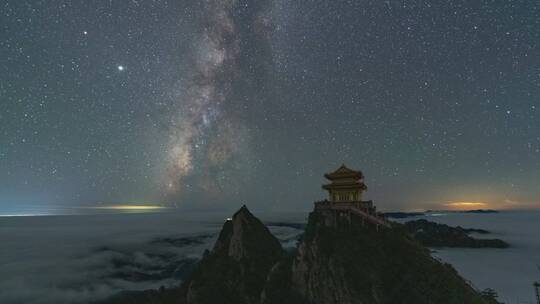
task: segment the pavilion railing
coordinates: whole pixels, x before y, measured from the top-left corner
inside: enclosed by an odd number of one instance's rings
[[[364,218],[369,221],[377,225],[381,225],[390,228],[391,226],[389,222],[383,217],[378,214],[373,206],[371,201],[334,202],[331,202],[327,200],[315,202],[315,209],[322,210],[328,210],[349,211]]]

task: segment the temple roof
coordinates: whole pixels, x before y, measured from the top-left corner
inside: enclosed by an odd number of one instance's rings
[[[367,190],[367,186],[362,182],[354,181],[356,182],[344,183],[334,183],[322,185],[322,188],[326,190],[331,190],[350,189],[355,190],[353,189],[363,190]]]
[[[355,171],[351,169],[350,169],[343,164],[337,169],[337,170],[331,173],[327,173],[323,175],[330,180],[334,180],[338,179],[347,178],[361,179],[364,177],[361,171]]]

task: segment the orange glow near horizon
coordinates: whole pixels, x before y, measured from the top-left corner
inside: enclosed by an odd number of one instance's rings
[[[483,202],[462,201],[458,201],[460,202],[450,202],[444,205],[453,209],[465,210],[478,209],[488,208],[488,204]]]

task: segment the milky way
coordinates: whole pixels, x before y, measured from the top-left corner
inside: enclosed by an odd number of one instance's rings
[[[185,178],[197,170],[215,172],[223,171],[225,164],[230,167],[232,163],[246,156],[249,137],[249,132],[240,119],[227,111],[236,104],[241,103],[238,99],[239,83],[248,81],[250,76],[244,73],[246,51],[242,49],[254,42],[264,45],[268,43],[265,39],[269,25],[268,7],[262,2],[253,5],[249,2],[231,0],[223,1],[207,1],[205,8],[207,18],[202,22],[199,37],[195,41],[193,49],[193,69],[179,100],[180,108],[177,116],[173,118],[170,132],[168,177],[166,187],[175,199],[185,186]],[[202,178],[197,180],[198,186],[208,191],[219,190],[222,174],[207,175],[203,173]]]

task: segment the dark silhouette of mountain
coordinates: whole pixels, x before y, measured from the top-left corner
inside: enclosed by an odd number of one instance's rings
[[[426,214],[423,212],[386,212],[382,214],[387,218],[400,218],[398,219],[405,218],[418,216],[422,216]]]
[[[498,213],[501,211],[490,209],[484,209],[464,210],[433,210],[429,209],[431,210],[427,210],[423,213],[478,213],[482,214],[487,213]]]
[[[444,224],[440,224],[428,221],[423,219],[406,222],[405,226],[410,233],[420,242],[425,246],[434,247],[447,247],[490,248],[505,248],[509,247],[509,244],[499,239],[477,239],[469,236],[468,234],[472,232],[486,234],[490,232],[482,229],[468,229],[460,227],[452,227]]]
[[[462,211],[464,213],[482,213],[480,214],[487,213],[499,213],[499,211],[491,209],[478,209],[474,210],[470,210]]]
[[[387,212],[383,213],[384,216],[388,218],[395,218],[399,219],[404,218],[420,216],[423,216],[427,214],[436,212],[451,213],[473,213],[482,214],[499,213],[499,211],[490,209],[478,209],[476,210],[465,210],[461,211],[439,210],[428,210],[424,212]]]
[[[496,303],[493,299],[478,292],[465,282],[452,267],[431,257],[429,250],[416,241],[401,224],[392,224],[391,228],[378,227],[365,223],[358,215],[343,216],[330,210],[311,212],[303,238],[299,243],[297,252],[288,253],[283,250],[279,242],[259,220],[244,206],[224,225],[213,249],[206,252],[189,278],[176,288],[123,293],[110,299],[104,303],[132,303],[239,304],[316,304],[413,303],[417,304],[428,303]]]

